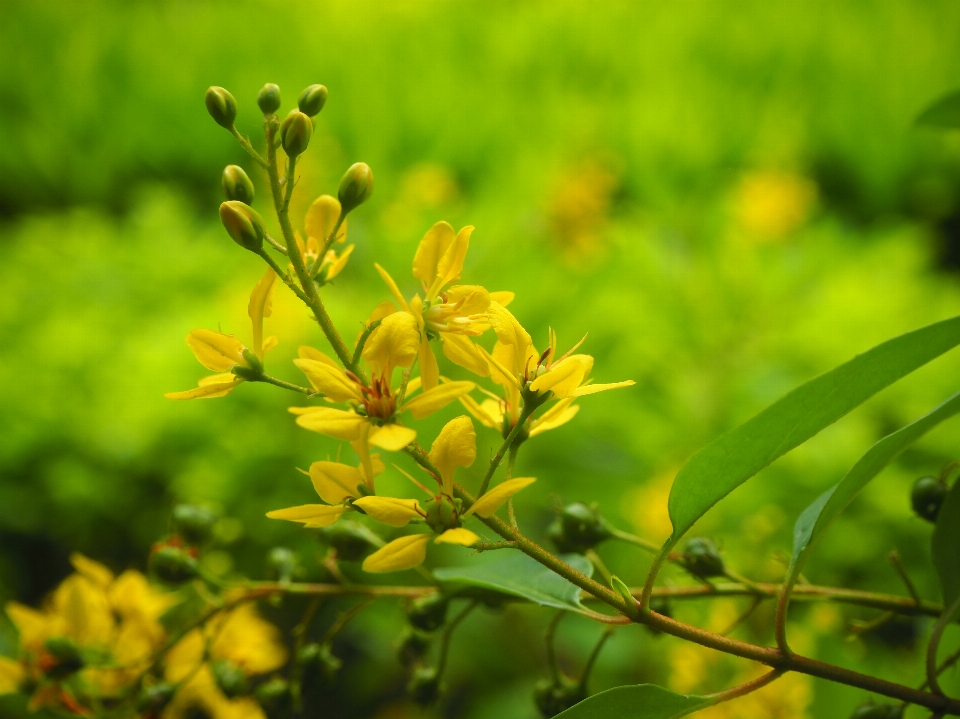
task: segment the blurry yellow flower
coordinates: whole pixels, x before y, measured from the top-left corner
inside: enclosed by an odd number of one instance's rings
[[[546,210],[546,220],[549,232],[569,258],[578,260],[597,254],[601,247],[602,237],[608,223],[608,217],[612,196],[619,182],[617,174],[597,161],[588,161],[571,168],[560,176],[550,195]]]
[[[435,211],[455,200],[459,194],[456,181],[449,170],[438,164],[422,163],[414,166],[405,172],[400,181],[396,198],[385,210],[383,214],[384,224],[391,230],[391,234],[400,237],[407,235],[420,224],[425,211]]]
[[[468,226],[455,233],[452,226],[445,222],[437,222],[426,234],[419,244],[413,263],[413,276],[421,281],[424,298],[417,294],[408,303],[403,297],[395,281],[379,264],[375,265],[403,312],[409,313],[415,318],[420,335],[419,351],[420,373],[424,389],[429,390],[437,386],[439,379],[439,367],[430,345],[430,340],[442,340],[444,353],[451,361],[481,376],[487,376],[489,371],[483,357],[468,338],[481,335],[489,326],[485,313],[493,299],[507,305],[513,298],[513,293],[505,292],[491,293],[481,286],[459,285],[443,289],[460,278],[473,227]]]
[[[804,177],[790,173],[770,171],[760,171],[745,175],[734,195],[734,211],[738,224],[751,236],[760,241],[773,241],[782,239],[799,227],[808,217],[817,197],[816,185]]]
[[[6,657],[0,656],[0,695],[4,694],[18,692],[21,681],[25,678],[25,672],[21,663],[10,658]]]
[[[332,248],[327,248],[328,244],[345,242],[347,235],[347,220],[343,222],[337,230],[336,238],[331,240],[341,213],[341,206],[337,199],[329,195],[321,195],[311,205],[306,214],[305,225],[307,240],[305,244],[298,233],[295,237],[307,270],[320,286],[332,280],[344,269],[355,245],[346,246],[339,254]]]
[[[245,380],[233,372],[233,368],[261,369],[265,353],[277,345],[277,339],[274,335],[263,340],[263,320],[272,314],[272,297],[277,273],[269,268],[252,291],[247,311],[253,327],[253,345],[252,352],[234,336],[203,329],[193,330],[187,336],[186,341],[200,363],[208,369],[218,373],[201,379],[194,390],[166,393],[165,397],[176,400],[223,397]]]

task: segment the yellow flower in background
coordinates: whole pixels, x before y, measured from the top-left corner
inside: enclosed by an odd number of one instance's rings
[[[368,464],[369,445],[397,452],[415,439],[416,431],[400,424],[400,414],[408,410],[417,420],[428,416],[474,388],[473,382],[448,382],[410,397],[420,385],[415,381],[401,382],[399,387],[393,387],[392,378],[396,368],[410,369],[417,357],[420,337],[415,318],[411,314],[402,312],[388,315],[371,334],[361,353],[370,371],[370,381],[366,385],[357,376],[343,370],[331,359],[316,349],[304,347],[300,349],[300,358],[294,361],[317,391],[323,393],[328,401],[347,404],[348,410],[329,407],[295,407],[290,410],[299,415],[296,422],[306,429],[353,443],[367,469],[367,477],[373,477]]]
[[[306,214],[305,220],[306,242],[297,234],[295,237],[307,270],[320,286],[332,280],[344,269],[354,248],[352,244],[344,248],[339,254],[332,247],[325,250],[332,237],[341,213],[341,205],[337,199],[329,195],[321,195],[311,205]],[[347,222],[345,219],[338,229],[333,242],[341,244],[345,243],[347,236]]]
[[[557,179],[546,205],[546,222],[549,233],[569,260],[583,261],[601,254],[604,247],[604,235],[607,229],[612,198],[620,183],[619,175],[606,164],[591,159],[566,169]]]
[[[205,329],[192,330],[187,336],[186,341],[200,363],[208,369],[218,373],[201,379],[195,389],[179,392],[165,393],[165,397],[176,400],[223,397],[245,380],[233,372],[233,368],[261,369],[265,353],[277,345],[277,338],[273,336],[263,339],[263,319],[272,315],[272,298],[277,274],[269,268],[252,291],[248,305],[248,315],[251,319],[253,334],[253,345],[252,352],[234,336]]]
[[[812,181],[799,175],[785,172],[767,171],[757,171],[744,176],[734,194],[734,213],[738,223],[751,237],[762,242],[782,240],[806,221],[817,199],[817,187]]]
[[[553,330],[549,330],[549,346],[542,354],[538,353],[529,334],[506,308],[492,301],[486,315],[498,338],[491,353],[478,346],[488,364],[491,379],[502,387],[503,400],[492,394],[480,404],[467,395],[460,400],[476,419],[486,426],[496,429],[506,436],[520,419],[521,392],[552,393],[549,398],[560,400],[539,415],[531,418],[526,427],[527,437],[564,425],[579,411],[574,401],[579,397],[599,392],[634,385],[632,380],[596,385],[588,378],[593,366],[593,359],[590,355],[574,354],[584,340],[557,358],[557,338]]]
[[[479,285],[457,285],[445,290],[449,284],[460,279],[473,227],[468,225],[456,233],[448,222],[438,222],[428,231],[419,244],[413,262],[413,276],[421,281],[424,298],[417,294],[408,302],[403,297],[395,281],[379,264],[375,266],[402,310],[415,318],[420,335],[419,351],[420,375],[425,390],[433,389],[439,383],[439,369],[436,358],[430,345],[430,340],[441,340],[445,356],[453,362],[481,376],[487,376],[489,371],[483,357],[468,338],[479,336],[489,327],[485,313],[493,300],[505,305],[513,300],[513,292],[489,292]]]
[[[163,719],[188,719],[198,710],[205,711],[211,719],[263,719],[263,712],[254,700],[249,698],[229,700],[217,686],[209,666],[209,661],[225,660],[239,668],[248,676],[263,674],[281,668],[287,661],[287,651],[275,626],[261,618],[252,604],[243,604],[233,609],[219,614],[202,629],[195,629],[188,634],[168,652],[165,662],[165,679],[170,682],[184,682],[170,704],[162,714]]]

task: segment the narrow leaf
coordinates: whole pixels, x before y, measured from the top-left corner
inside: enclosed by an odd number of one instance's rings
[[[580,602],[580,589],[567,580],[528,556],[518,552],[511,552],[508,556],[483,554],[472,559],[470,565],[438,569],[433,572],[445,592],[496,600],[503,601],[515,598],[526,600],[540,605],[580,612],[585,609]],[[575,569],[590,577],[593,570],[592,564],[582,555],[573,554],[560,557]]]
[[[896,337],[873,348],[842,365],[802,385],[745,423],[700,450],[680,470],[672,486],[668,507],[674,531],[670,541],[674,544],[701,516],[734,489],[765,467],[842,417],[881,390],[956,346],[960,341],[960,317],[954,317]]]
[[[658,686],[649,684],[616,687],[590,697],[558,715],[556,719],[676,719],[690,714],[711,705],[713,701],[707,697],[688,695],[680,695]]]
[[[919,115],[916,121],[917,125],[923,125],[944,128],[960,128],[960,91],[954,91],[937,100]]]
[[[833,521],[874,477],[907,447],[940,423],[960,412],[960,392],[927,414],[877,442],[863,455],[840,482],[817,499],[802,513],[795,524],[793,557],[787,583],[791,585],[802,570],[811,551]]]
[[[944,500],[939,513],[932,537],[932,559],[942,587],[945,608],[951,606],[960,594],[960,481],[955,481]]]

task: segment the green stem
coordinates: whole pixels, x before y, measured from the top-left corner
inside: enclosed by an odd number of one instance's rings
[[[263,248],[257,253],[271,268],[291,291],[303,302],[309,305],[309,301],[307,297],[297,284],[293,280],[274,260]]]
[[[359,338],[353,354],[352,361],[352,366],[358,366],[366,343],[373,331],[380,326],[382,320],[375,320],[364,327],[364,329]]]
[[[637,536],[613,527],[609,527],[611,534],[616,538],[635,545],[651,553],[657,553],[660,547],[654,543]]]
[[[888,555],[889,560],[915,602],[919,607],[922,601],[902,562],[899,552],[895,550]]]
[[[758,678],[724,691],[709,695],[709,698],[713,699],[715,704],[727,701],[741,697],[760,689],[777,679],[785,672],[781,670],[776,669]]]
[[[284,191],[283,208],[285,212],[289,212],[289,206],[295,184],[295,172],[297,157],[288,157],[286,174],[284,180]]]
[[[308,388],[284,381],[274,377],[265,374],[261,374],[259,379],[253,381],[268,383],[282,388],[301,393],[309,397],[319,396],[321,393],[311,388]]]
[[[268,164],[253,147],[249,140],[238,132],[235,126],[231,126],[230,131],[244,150],[259,164],[264,168],[268,168]]]
[[[604,630],[589,657],[582,673],[580,681],[580,687],[583,693],[586,693],[588,679],[604,645],[614,631],[614,627],[609,627]]]
[[[944,632],[946,628],[953,620],[960,611],[960,595],[940,618],[934,627],[927,647],[926,658],[927,682],[932,692],[941,696],[945,696],[939,684],[936,661],[938,648]]]
[[[278,251],[285,255],[288,255],[288,249],[280,243],[267,233],[264,233],[264,237],[271,246]]]
[[[445,628],[441,641],[440,653],[437,666],[437,675],[438,680],[443,674],[448,658],[450,642],[454,631],[463,620],[475,609],[478,604],[477,600],[473,600],[465,607],[449,622]]]
[[[555,637],[559,623],[566,614],[566,611],[560,609],[551,620],[547,627],[545,634],[545,639],[548,664],[555,684],[559,683],[561,678],[561,671],[558,664],[555,647]]]
[[[491,460],[488,468],[481,482],[477,497],[482,496],[487,490],[492,477],[502,462],[505,455],[512,447],[515,441],[523,429],[523,425],[532,413],[534,409],[525,403],[523,408],[516,423],[507,436],[497,453]]]

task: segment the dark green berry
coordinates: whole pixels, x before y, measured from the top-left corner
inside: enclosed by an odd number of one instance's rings
[[[211,672],[217,685],[226,697],[231,699],[249,694],[249,683],[246,675],[241,668],[226,659],[218,659],[210,663]]]
[[[561,676],[558,682],[548,678],[537,683],[534,693],[534,701],[542,716],[548,719],[570,708],[586,698],[586,693],[580,683]]]
[[[190,544],[198,544],[204,542],[210,535],[213,526],[217,518],[214,512],[204,507],[190,504],[179,504],[173,508],[173,520],[179,535]]]
[[[276,84],[270,83],[266,83],[261,89],[258,94],[257,101],[258,106],[265,116],[274,114],[279,108],[281,104],[280,88]]]
[[[939,512],[947,493],[947,484],[940,479],[932,476],[924,476],[916,480],[912,487],[910,496],[912,508],[917,515],[930,522],[936,522]]]
[[[198,569],[196,559],[179,546],[165,545],[154,550],[149,559],[149,569],[159,580],[167,584],[175,585],[188,581],[196,576]]]
[[[901,719],[904,712],[904,707],[900,705],[881,703],[868,702],[860,705],[856,708],[851,716],[851,719]]]
[[[407,693],[413,700],[422,705],[428,705],[434,702],[439,694],[440,684],[436,669],[431,667],[419,667],[414,672],[407,686]]]
[[[434,631],[445,624],[449,602],[446,596],[436,593],[420,597],[412,601],[406,611],[407,618],[410,624],[418,629],[429,632]]]
[[[724,562],[714,541],[708,538],[692,538],[685,545],[682,562],[685,568],[694,576],[704,579],[712,577],[723,576],[725,572]]]

